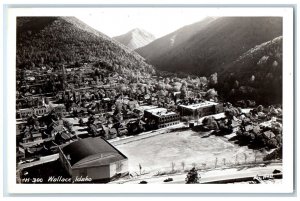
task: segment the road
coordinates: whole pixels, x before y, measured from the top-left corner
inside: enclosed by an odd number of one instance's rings
[[[229,182],[230,183],[235,179],[243,180],[243,178],[252,180],[252,178],[258,175],[261,176],[268,176],[272,174],[275,169],[282,171],[282,163],[275,163],[267,166],[256,164],[256,167],[246,166],[241,166],[233,168],[223,169],[218,169],[207,171],[198,171],[198,174],[201,176],[200,183],[204,184],[211,183],[219,183],[220,181],[224,181],[223,183]],[[141,181],[146,181],[150,184],[185,184],[185,180],[187,173],[182,174],[166,175],[157,177],[155,176],[146,178],[148,177],[146,175],[142,176],[144,178],[140,178],[128,180],[119,180],[110,183],[120,183],[133,184],[137,184]],[[167,178],[171,178],[174,180],[170,182],[162,182]]]
[[[54,161],[58,159],[59,158],[59,154],[55,154],[51,155],[42,157],[39,158],[39,160],[28,163],[25,163],[18,165],[17,169],[19,169],[17,170],[31,167],[46,163]]]

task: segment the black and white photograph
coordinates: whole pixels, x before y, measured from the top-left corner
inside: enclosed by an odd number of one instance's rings
[[[13,105],[9,142],[8,147],[15,153],[10,153],[15,163],[9,171],[15,176],[11,182],[19,188],[49,184],[63,191],[65,184],[97,187],[99,191],[113,186],[130,188],[136,184],[137,188],[154,187],[182,190],[186,188],[195,192],[216,183],[218,188],[237,190],[234,186],[244,186],[240,189],[262,191],[262,185],[268,191],[284,189],[281,185],[293,186],[293,27],[292,8],[248,8],[158,7],[94,7],[89,8],[73,8],[62,10],[51,8],[16,9],[9,13],[10,29],[14,31],[9,37],[14,50],[10,56],[13,60],[11,83],[15,90],[8,92],[15,98],[8,101]]]

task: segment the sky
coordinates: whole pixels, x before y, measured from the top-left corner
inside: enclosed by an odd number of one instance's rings
[[[87,12],[77,13],[75,16],[92,27],[109,36],[112,37],[124,34],[131,30],[135,28],[140,28],[152,33],[157,39],[172,32],[182,27],[202,20],[207,15],[196,8],[131,8],[98,8],[94,9],[84,10]]]

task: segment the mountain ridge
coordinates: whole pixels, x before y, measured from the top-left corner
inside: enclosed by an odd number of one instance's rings
[[[92,62],[101,62],[107,66],[114,67],[122,66],[129,69],[145,71],[153,71],[152,66],[144,62],[144,58],[123,45],[121,45],[104,34],[96,30],[74,17],[17,17],[17,66],[21,67],[31,65],[37,65],[44,63],[55,66],[59,63]]]
[[[192,35],[196,34],[199,31],[203,29],[206,25],[210,23],[216,19],[216,17],[207,17],[202,20],[198,22],[188,25],[185,26],[177,30],[157,39],[145,46],[137,49],[136,50],[139,54],[143,56],[146,60],[150,61],[166,53],[176,46],[177,46],[189,39]],[[195,29],[193,28],[196,27]]]
[[[170,39],[166,36],[156,40],[144,47],[137,49],[137,52],[145,58],[149,63],[153,65],[159,70],[174,72],[181,72],[199,75],[209,75],[213,73],[222,71],[224,67],[249,49],[257,45],[282,35],[282,18],[278,17],[220,17],[203,24],[200,30],[197,30],[181,43],[160,54],[156,50],[153,45],[163,38]],[[202,23],[200,22],[188,26],[191,29],[195,29]],[[180,30],[180,29],[172,33],[174,34]],[[159,42],[163,45],[163,40]],[[187,29],[183,27],[182,29]]]
[[[283,37],[279,36],[271,40],[255,46],[244,53],[239,57],[224,68],[227,69],[220,72],[219,80],[221,84],[218,86],[218,90],[228,97],[230,97],[230,101],[235,102],[241,99],[251,99],[256,101],[260,104],[277,104],[282,102],[282,47]]]

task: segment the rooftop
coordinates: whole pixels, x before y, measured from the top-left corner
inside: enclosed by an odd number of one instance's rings
[[[182,107],[189,109],[196,109],[200,108],[207,107],[215,105],[218,105],[218,103],[209,101],[205,101],[205,102],[195,104],[187,105],[179,105]]]
[[[143,105],[145,106],[140,106],[137,108],[141,111],[147,110],[148,111],[156,108],[159,106],[149,105]]]
[[[110,163],[125,159],[127,159],[127,157],[120,152],[114,147],[105,140],[101,138],[86,138],[84,139],[80,139],[62,148],[62,150],[65,155],[69,155],[71,159],[70,162],[72,168],[78,168],[95,166],[99,166],[106,165]]]
[[[168,112],[166,108],[152,108],[154,109],[150,109],[146,110],[146,111],[151,113],[152,115],[160,117],[161,116],[165,116],[177,114],[174,112]]]
[[[153,108],[151,109],[146,109],[146,111],[153,114],[158,113],[166,113],[167,111],[167,109],[165,108]]]

